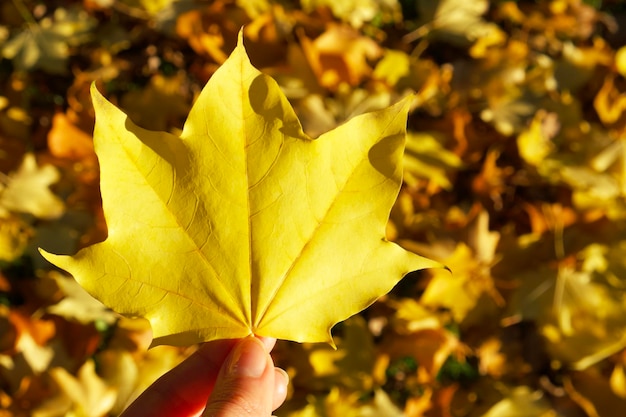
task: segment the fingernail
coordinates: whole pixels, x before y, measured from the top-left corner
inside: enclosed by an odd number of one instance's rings
[[[261,377],[267,365],[268,359],[268,355],[262,342],[256,338],[252,337],[248,337],[240,341],[235,347],[231,355],[231,361],[228,370],[230,374],[241,377],[246,377],[257,378]]]

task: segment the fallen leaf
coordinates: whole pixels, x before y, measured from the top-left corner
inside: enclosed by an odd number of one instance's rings
[[[221,0],[212,2],[204,8],[196,7],[180,15],[176,20],[176,34],[185,39],[196,53],[203,55],[207,55],[218,64],[222,64],[228,57],[227,52],[232,49],[238,29],[244,25],[250,23],[250,18],[245,11],[236,7],[232,1]]]
[[[461,0],[417,0],[416,5],[420,18],[421,26],[416,30],[405,37],[405,39],[411,41],[426,35],[445,40],[456,44],[465,45],[489,34],[493,29],[494,24],[485,21],[482,17],[488,10],[490,3],[486,0],[467,1]]]
[[[371,389],[373,384],[372,377],[372,370],[374,365],[375,353],[373,338],[363,318],[357,315],[346,321],[343,325],[343,335],[337,344],[336,351],[325,345],[315,348],[320,345],[313,345],[308,355],[309,360],[314,372],[313,377],[322,382],[319,387],[338,386],[363,391]]]
[[[168,126],[179,126],[180,122],[189,111],[189,105],[181,94],[183,84],[185,80],[185,74],[181,73],[172,77],[165,77],[160,74],[153,76],[150,80],[149,84],[142,90],[131,91],[122,97],[120,105],[128,115],[128,117],[140,126],[146,129],[153,130],[166,130]]]
[[[111,411],[111,415],[118,415],[144,391],[165,373],[180,363],[187,356],[182,353],[180,348],[169,346],[159,346],[148,351],[142,350],[136,352],[119,349],[109,349],[98,353],[96,361],[99,365],[99,374],[107,385],[116,388],[117,392],[116,402]]]
[[[374,392],[373,402],[362,407],[359,415],[362,417],[377,417],[381,416],[390,417],[404,417],[405,415],[391,400],[386,392],[381,389],[376,389]]]
[[[544,126],[544,121],[550,117],[545,111],[539,111],[535,116],[530,125],[527,129],[520,133],[517,139],[517,143],[520,155],[526,162],[534,166],[540,165],[545,158],[550,154],[554,147],[551,141],[555,133],[545,131]]]
[[[95,370],[95,364],[93,360],[87,360],[78,371],[76,376],[71,375],[66,369],[59,367],[55,367],[49,371],[52,378],[60,388],[59,397],[52,397],[49,401],[54,403],[60,412],[58,415],[74,415],[86,417],[103,417],[107,415],[115,403],[117,394],[116,389],[107,385],[97,374]],[[44,402],[38,409],[33,410],[33,417],[45,416],[46,410],[51,405]]]
[[[383,80],[390,85],[396,85],[398,81],[409,76],[411,72],[411,57],[403,51],[390,49],[384,51],[384,57],[377,63],[373,73],[373,77],[380,80]]]
[[[417,178],[423,178],[444,189],[449,190],[453,187],[449,177],[450,173],[454,172],[462,167],[463,163],[457,155],[445,149],[442,143],[443,140],[438,135],[426,132],[410,132],[407,136],[406,150],[404,159],[405,173],[405,182],[413,187],[417,182]]]
[[[490,375],[499,379],[506,370],[507,358],[505,354],[501,352],[502,346],[502,341],[495,338],[491,338],[486,341],[478,348],[476,353],[479,359],[479,370],[482,375]]]
[[[48,341],[53,338],[56,330],[54,324],[48,320],[31,319],[22,312],[16,311],[11,311],[9,317],[16,331],[16,337],[14,349],[15,353],[14,358],[19,361],[23,360],[32,373],[40,373],[47,369],[55,354],[54,349],[49,345]]]
[[[440,317],[439,317],[416,300],[409,298],[404,298],[397,301],[388,301],[389,305],[396,310],[392,320],[392,326],[397,333],[405,335],[428,329],[435,330],[442,328],[445,324]]]
[[[490,217],[487,211],[481,210],[468,226],[468,234],[467,241],[475,256],[475,259],[480,263],[484,265],[492,265],[496,260],[496,251],[500,238],[500,233],[496,231],[491,231],[489,225]]]
[[[570,42],[565,43],[562,48],[562,58],[555,60],[554,75],[555,80],[558,80],[558,88],[562,91],[567,91],[576,92],[585,87],[589,81],[597,77],[597,71],[599,67],[612,65],[613,59],[613,51],[602,39],[597,38],[593,40],[593,45],[587,46],[577,45]]]
[[[313,141],[302,132],[299,122],[277,84],[250,65],[240,35],[238,46],[228,60],[211,78],[192,109],[181,136],[141,129],[101,96],[95,87],[92,91],[97,117],[94,137],[101,167],[101,188],[109,235],[106,241],[86,248],[73,257],[42,253],[49,260],[71,273],[92,295],[121,313],[150,319],[155,345],[164,343],[181,345],[222,338],[239,338],[252,334],[296,341],[332,343],[331,326],[365,308],[390,289],[409,271],[440,265],[407,251],[384,239],[387,219],[401,183],[401,160],[408,100],[384,110],[362,115]]]
[[[91,164],[95,163],[95,156],[92,137],[74,124],[65,113],[58,112],[52,117],[52,127],[48,135],[48,147],[52,155],[61,158],[67,158],[72,160],[83,161],[84,163]]]
[[[368,62],[382,55],[383,51],[377,43],[372,39],[364,36],[354,29],[346,25],[333,24],[321,35],[314,40],[310,40],[305,36],[301,37],[302,48],[313,71],[318,78],[320,85],[334,91],[343,83],[355,86],[371,73],[372,69]]]
[[[618,396],[623,399],[626,399],[626,375],[623,364],[619,363],[614,368],[612,372],[609,380],[612,391]]]
[[[7,41],[2,47],[2,56],[13,61],[17,68],[25,71],[40,68],[51,73],[64,73],[66,69],[66,60],[70,54],[70,46],[79,44],[85,41],[89,32],[95,24],[94,20],[83,11],[77,8],[70,9],[56,8],[52,18],[47,17],[38,22],[32,22],[23,30]]]
[[[110,325],[114,323],[118,318],[118,316],[92,297],[71,277],[67,277],[57,274],[51,274],[51,278],[55,280],[63,294],[63,298],[57,303],[47,308],[47,312],[53,314],[63,317],[69,320],[74,320],[84,324],[92,323],[97,320]]]
[[[332,387],[329,393],[324,396],[310,396],[307,400],[308,404],[300,409],[282,414],[288,417],[307,417],[330,416],[357,417],[361,417],[360,408],[363,404],[359,399],[358,393],[352,392],[347,392],[336,387]]]
[[[386,0],[346,0],[342,1],[324,0],[303,0],[300,5],[304,10],[310,13],[317,8],[328,7],[332,12],[334,16],[348,23],[355,28],[360,28],[366,23],[376,20],[377,22],[389,24],[396,22],[400,22],[402,18],[399,2]]]
[[[445,106],[451,91],[450,84],[453,74],[453,66],[448,64],[440,66],[430,59],[419,58],[414,54],[409,55],[404,52],[396,50],[386,50],[383,57],[377,63],[372,74],[372,78],[386,87],[404,94],[408,92],[415,93],[415,98],[412,104],[412,109],[424,110],[433,115],[441,115],[444,111],[441,106]]]
[[[452,333],[443,328],[433,329],[428,328],[413,332],[409,334],[397,334],[389,335],[387,339],[383,341],[381,345],[382,355],[389,357],[390,361],[393,361],[409,357],[414,359],[417,363],[418,367],[417,372],[417,377],[421,383],[432,383],[436,378],[447,358],[451,355],[462,355],[466,349]]]
[[[514,173],[514,168],[509,166],[500,167],[498,163],[501,153],[499,149],[489,149],[486,154],[481,171],[472,181],[472,190],[477,194],[489,198],[497,209],[502,208],[503,202],[503,197],[509,192],[511,185],[509,179]]]
[[[622,116],[626,108],[626,94],[617,89],[615,85],[615,77],[610,76],[605,78],[605,79],[593,102],[596,112],[603,123],[610,124],[617,122]]]
[[[421,298],[421,302],[426,306],[435,308],[442,307],[449,309],[457,323],[462,322],[471,311],[476,308],[483,295],[490,296],[495,302],[500,302],[501,298],[498,293],[490,273],[489,265],[482,263],[468,246],[460,242],[451,256],[444,260],[454,273],[452,274],[443,270],[433,270],[433,276]],[[484,303],[480,307],[485,307]]]
[[[137,0],[141,7],[152,16],[157,14],[161,11],[167,7],[169,7],[174,3],[180,0]],[[134,1],[130,2],[134,4]]]
[[[593,244],[585,247],[572,256],[577,265],[569,265],[566,259],[559,263],[558,268],[545,266],[528,270],[521,273],[514,273],[510,276],[521,284],[507,306],[526,321],[535,321],[546,342],[545,348],[551,357],[571,369],[583,370],[623,349],[626,344],[626,332],[624,332],[626,304],[622,298],[621,281],[611,279],[602,273],[603,269],[619,271],[623,256],[623,244],[613,243],[614,248]],[[566,240],[568,246],[573,246],[573,242]],[[619,252],[620,260],[614,258]]]
[[[529,416],[544,417],[555,416],[554,411],[547,400],[540,391],[532,391],[528,386],[520,386],[512,389],[505,398],[500,401],[490,408],[482,417],[508,417]]]
[[[507,95],[499,96],[494,94],[489,96],[489,107],[482,111],[480,115],[482,120],[493,124],[497,131],[506,136],[511,135],[520,130],[525,120],[528,116],[532,115],[536,108],[534,104],[525,97],[517,97],[513,95]]]
[[[38,167],[34,154],[29,153],[24,156],[22,163],[17,171],[0,180],[0,218],[9,216],[9,212],[28,213],[43,219],[52,219],[60,217],[64,211],[64,204],[48,187],[59,180],[60,175],[56,167],[49,165]]]
[[[10,215],[6,218],[0,219],[0,261],[12,262],[21,256],[24,252],[30,239],[33,235],[33,231],[30,226],[17,216],[13,215]]]
[[[22,32],[16,35],[8,42],[3,46],[2,53],[3,57],[14,61],[17,68],[24,70],[29,70],[36,67],[40,67],[52,73],[62,73],[66,71],[65,62],[69,54],[69,49],[62,36],[57,35],[50,27],[33,24]]]

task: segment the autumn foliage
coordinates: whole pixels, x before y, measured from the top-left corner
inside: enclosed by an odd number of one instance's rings
[[[108,238],[100,194],[100,166],[93,147],[94,110],[89,89],[92,84],[141,129],[166,132],[163,137],[185,137],[183,125],[205,85],[234,51],[241,26],[250,63],[276,81],[309,138],[322,136],[341,125],[333,141],[356,141],[360,130],[344,122],[404,101],[410,103],[402,185],[384,232],[387,239],[410,251],[444,263],[452,270],[432,269],[410,274],[369,308],[332,328],[337,350],[327,345],[279,341],[274,360],[292,375],[289,400],[276,414],[295,417],[322,416],[620,416],[626,408],[626,46],[626,8],[618,1],[547,0],[543,1],[450,0],[286,1],[94,0],[58,1],[10,0],[0,6],[0,416],[115,416],[154,380],[193,351],[195,346],[150,348],[152,333],[146,321],[119,316],[90,297],[73,279],[44,260],[36,249],[68,255]],[[109,206],[123,214],[124,198]]]

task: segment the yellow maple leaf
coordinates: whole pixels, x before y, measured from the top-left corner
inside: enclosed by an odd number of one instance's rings
[[[303,342],[332,342],[330,327],[365,308],[393,287],[409,271],[439,265],[385,240],[385,225],[401,184],[401,162],[408,104],[406,100],[384,110],[359,116],[315,140],[305,135],[296,116],[276,82],[251,66],[240,35],[237,48],[205,87],[191,111],[180,137],[164,132],[147,131],[133,124],[127,116],[92,89],[96,119],[94,138],[101,169],[101,191],[109,235],[105,241],[83,249],[74,256],[53,255],[42,251],[48,260],[71,273],[88,292],[122,314],[145,317],[152,323],[154,343],[182,345],[223,338],[238,338],[253,334]]]

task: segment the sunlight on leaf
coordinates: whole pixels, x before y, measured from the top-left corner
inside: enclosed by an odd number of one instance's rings
[[[410,270],[438,266],[434,262],[413,254],[384,239],[385,224],[399,188],[407,101],[379,112],[362,115],[313,141],[303,134],[296,116],[273,80],[251,67],[240,40],[238,48],[208,83],[192,109],[180,138],[163,132],[149,132],[138,127],[93,89],[97,119],[94,137],[102,171],[101,189],[109,233],[108,240],[85,249],[73,257],[44,254],[47,259],[69,271],[89,292],[120,313],[148,318],[154,330],[155,344],[170,343],[182,345],[221,338],[235,338],[255,334],[297,341],[331,342],[330,327],[361,310],[390,289]]]

